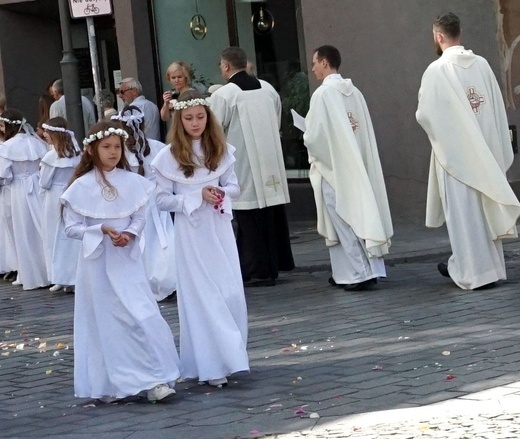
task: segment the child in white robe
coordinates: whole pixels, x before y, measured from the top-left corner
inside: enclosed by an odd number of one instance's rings
[[[67,237],[64,230],[64,226],[61,214],[61,207],[60,198],[68,184],[80,159],[80,151],[73,132],[67,129],[67,121],[60,117],[48,119],[42,126],[44,138],[51,148],[43,158],[40,164],[40,178],[39,182],[43,195],[43,208],[42,227],[43,243],[47,273],[49,280],[54,284],[49,291],[56,292],[62,289],[66,292],[73,292],[75,282],[76,268],[80,245],[79,241]]]
[[[16,258],[16,254],[12,238],[13,234],[12,229],[12,222],[10,205],[11,201],[10,184],[4,185],[2,179],[0,179],[0,247],[3,251],[0,251],[0,279],[3,278],[4,280],[11,279],[12,282],[17,278],[15,277],[17,263]],[[0,122],[0,145],[3,141],[3,131],[4,127],[3,122]]]
[[[3,124],[5,141],[0,145],[0,184],[3,185],[4,199],[6,203],[3,207],[9,211],[4,213],[7,224],[7,231],[14,246],[18,276],[12,285],[23,285],[24,290],[35,289],[49,285],[45,264],[42,240],[41,220],[42,214],[42,199],[39,193],[38,174],[40,161],[47,152],[47,146],[43,140],[36,136],[33,129],[26,121],[22,114],[13,109],[3,111],[0,120]],[[9,195],[9,200],[5,199]],[[13,249],[7,251],[13,252]]]
[[[155,198],[155,193],[150,198],[146,211],[146,221],[143,233],[144,240],[143,259],[146,273],[153,293],[158,302],[173,294],[176,289],[175,256],[174,247],[174,227],[172,219],[169,213],[158,209]],[[155,182],[155,175],[152,171],[150,164],[160,150],[164,148],[165,144],[156,140],[146,138],[144,134],[144,115],[138,107],[131,105],[124,107],[119,115],[111,117],[115,120],[119,120],[129,136],[125,143],[125,154],[131,170],[148,179]]]
[[[232,215],[231,199],[238,197],[240,191],[234,169],[233,146],[226,144],[222,129],[199,92],[190,90],[181,94],[176,105],[168,139],[171,146],[160,151],[152,163],[158,185],[163,189],[157,196],[157,203],[160,209],[175,212],[175,243],[177,278],[177,294],[180,330],[180,355],[184,378],[196,378],[213,386],[227,385],[227,376],[235,372],[249,370],[247,350],[247,311],[236,243],[231,223]]]
[[[139,238],[144,226],[146,204],[156,185],[131,171],[122,150],[127,133],[114,122],[100,122],[93,126],[84,142],[85,150],[70,185],[61,198],[64,208],[65,231],[69,237],[81,240],[81,249],[77,267],[74,324],[74,383],[76,396],[102,399],[108,401],[138,394],[145,390],[149,401],[164,400],[176,393],[167,383],[173,383],[180,376],[178,356],[170,328],[161,315],[145,275],[139,245]]]

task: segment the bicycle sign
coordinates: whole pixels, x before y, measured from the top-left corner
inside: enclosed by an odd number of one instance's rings
[[[93,17],[103,15],[108,15],[112,14],[112,8],[110,0],[69,0],[70,11],[73,18],[78,18]]]
[[[99,14],[100,11],[99,8],[92,4],[89,5],[88,4],[84,11],[85,14],[88,15],[92,12],[94,14]]]

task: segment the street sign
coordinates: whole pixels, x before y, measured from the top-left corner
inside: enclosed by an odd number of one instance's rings
[[[70,9],[72,18],[77,18],[94,17],[104,15],[108,15],[112,14],[112,8],[110,0],[69,0]]]

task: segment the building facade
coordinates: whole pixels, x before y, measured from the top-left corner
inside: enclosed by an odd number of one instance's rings
[[[242,46],[255,66],[259,78],[267,80],[279,91],[284,105],[282,131],[285,161],[291,181],[291,194],[299,207],[290,211],[292,219],[307,218],[313,215],[312,193],[306,180],[307,156],[301,140],[301,133],[292,126],[289,110],[294,107],[303,115],[308,107],[309,95],[318,85],[309,73],[313,49],[324,44],[335,45],[344,59],[339,73],[351,78],[367,99],[376,134],[392,212],[395,220],[423,221],[430,153],[429,141],[415,120],[418,91],[423,71],[436,57],[433,47],[431,27],[434,18],[442,12],[452,11],[462,19],[464,45],[487,59],[495,72],[503,90],[511,125],[520,125],[520,51],[516,49],[520,36],[520,3],[516,0],[391,0],[166,0],[112,0],[114,13],[110,16],[95,18],[102,87],[115,91],[119,77],[137,77],[143,85],[145,96],[161,105],[162,92],[172,87],[165,80],[165,70],[173,60],[183,60],[193,65],[195,82],[202,87],[222,82],[217,64],[222,49],[230,45]],[[0,91],[5,92],[9,106],[20,109],[32,122],[37,119],[38,98],[51,80],[60,77],[61,39],[57,0],[0,0]],[[71,20],[73,44],[80,65],[81,88],[84,94],[92,96],[93,88],[85,20]],[[513,187],[520,179],[520,166],[516,160],[508,175]]]

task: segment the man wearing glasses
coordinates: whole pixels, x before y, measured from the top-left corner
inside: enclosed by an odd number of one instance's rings
[[[142,85],[137,79],[131,78],[125,78],[120,82],[118,94],[126,105],[133,105],[139,108],[144,113],[144,131],[146,138],[157,140],[160,140],[160,119],[159,110],[156,104],[146,99],[142,94]]]

